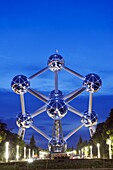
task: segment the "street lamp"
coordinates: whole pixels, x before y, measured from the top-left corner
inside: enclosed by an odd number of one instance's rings
[[[19,158],[19,145],[17,145],[16,148],[16,159],[18,162]]]
[[[100,158],[100,143],[97,143],[97,158]]]
[[[85,155],[87,158],[88,154],[88,147],[86,145],[85,150]]]
[[[26,159],[26,147],[24,147],[24,159]]]
[[[90,146],[90,158],[93,158],[92,151],[92,146]]]
[[[5,145],[6,146],[5,151],[5,156],[6,162],[8,162],[9,156],[9,142],[6,142]]]
[[[106,144],[110,145],[109,146],[109,159],[112,159],[112,155],[111,148],[111,140],[109,139],[107,139]]]
[[[34,150],[32,150],[32,158],[34,158]]]
[[[29,149],[29,160],[31,157],[31,149]]]
[[[83,156],[83,147],[81,150]]]

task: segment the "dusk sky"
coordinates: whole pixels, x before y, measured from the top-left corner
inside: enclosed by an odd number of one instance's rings
[[[16,116],[21,110],[18,95],[13,93],[10,85],[12,79],[15,75],[22,74],[28,77],[47,66],[47,63],[49,56],[55,53],[55,49],[58,49],[60,55],[64,56],[65,64],[66,66],[74,70],[84,76],[90,73],[96,73],[102,78],[102,87],[99,92],[94,94],[94,103],[93,107],[100,117],[99,118],[99,122],[104,121],[109,114],[110,110],[113,106],[113,0],[44,0],[41,1],[37,0],[17,0],[19,1],[11,0],[4,0],[0,2],[0,81],[0,96],[1,94],[0,103],[0,118],[7,122],[10,128],[17,132],[16,123],[15,125]],[[47,95],[54,89],[54,74],[50,70],[31,81],[31,87]],[[59,74],[59,89],[63,91],[64,95],[82,86],[82,81],[63,70]],[[48,118],[46,112],[41,115],[36,117],[34,124],[37,124],[37,127],[45,131],[46,133],[51,134],[52,126],[52,119]],[[63,124],[65,133],[69,132],[75,128],[75,124],[79,125],[80,123],[76,115],[69,113],[64,119],[62,123]],[[74,105],[76,104],[76,108],[82,111],[87,110],[88,98],[88,92],[84,92],[71,103]],[[26,103],[26,109],[30,111],[31,113],[37,109],[42,103],[37,99],[28,94],[25,95]],[[26,140],[28,140],[34,132],[35,137],[39,146],[47,146],[47,141],[42,137],[30,129],[26,133]],[[84,128],[77,132],[70,140],[73,145],[74,145],[81,134],[82,137],[83,131],[87,133],[83,137],[88,137],[88,129]],[[42,124],[40,120],[44,120]]]

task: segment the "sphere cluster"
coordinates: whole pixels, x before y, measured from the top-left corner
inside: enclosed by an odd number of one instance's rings
[[[30,84],[29,80],[26,76],[22,75],[18,75],[14,77],[11,83],[12,90],[16,93],[18,94],[22,94],[26,93],[28,88],[29,88]]]
[[[54,72],[56,71],[60,71],[62,68],[64,64],[64,60],[62,56],[58,54],[54,54],[50,56],[47,64],[48,64],[49,69]]]
[[[84,113],[84,114],[82,118],[81,119],[82,124],[83,123],[85,127],[89,127],[97,124],[98,119],[97,115],[93,110],[92,113],[88,113],[88,111],[87,111],[85,112]]]
[[[102,82],[100,78],[97,74],[91,73],[92,74],[88,74],[85,78],[84,82],[83,83],[84,87],[85,85],[87,89],[86,90],[90,92],[96,92],[101,88],[102,84]]]
[[[67,106],[63,98],[62,92],[59,90],[58,93],[55,93],[54,89],[50,94],[50,98],[49,102],[47,106],[47,112],[50,117],[54,119],[55,118],[57,117],[62,118],[65,116],[68,110]]]
[[[92,97],[93,97],[92,93],[96,92],[101,88],[102,84],[102,82],[100,78],[97,74],[92,73],[85,76],[85,77],[68,68],[64,66],[65,64],[64,58],[60,55],[59,55],[57,50],[56,49],[56,53],[50,56],[47,63],[47,67],[34,74],[28,78],[26,76],[22,75],[18,75],[13,78],[11,82],[11,85],[12,89],[15,93],[20,95],[22,113],[19,113],[16,120],[17,126],[20,127],[19,136],[25,137],[24,136],[25,128],[32,128],[41,134],[46,138],[49,140],[48,145],[49,151],[55,153],[62,153],[66,152],[67,147],[67,143],[66,140],[75,132],[82,127],[82,125],[78,128],[73,131],[64,137],[63,135],[61,122],[60,122],[62,118],[66,115],[68,111],[68,107],[71,112],[75,113],[81,117],[81,122],[84,126],[90,128],[88,129],[93,129],[93,126],[97,124],[97,120],[98,120],[97,114],[93,111],[92,110]],[[48,70],[49,68],[53,73],[54,71],[54,87],[56,89],[50,92],[49,98],[42,94],[33,89],[29,89],[30,85],[30,80],[35,77],[38,76]],[[58,71],[61,71],[64,67],[64,70],[79,78],[83,80],[82,84],[82,88],[81,88],[70,93],[66,96],[64,98],[62,91],[58,90]],[[33,124],[33,120],[32,117],[34,117],[40,114],[45,111],[45,107],[46,107],[46,111],[49,117],[50,117],[54,119],[51,141],[49,136],[47,136],[37,128],[37,129],[33,127],[32,122]],[[89,106],[90,114],[89,111],[85,111],[84,114],[83,114],[72,107],[68,104],[68,103],[83,92],[84,90],[88,91],[90,95],[89,96]],[[24,97],[24,95],[27,91],[40,100],[47,104],[43,106],[37,110],[32,114],[32,116],[27,112],[23,113],[25,108]]]
[[[16,122],[18,127],[30,128],[31,125],[33,121],[30,114],[27,112],[25,114],[19,113],[19,115],[17,117]]]
[[[65,153],[67,149],[67,142],[63,140],[61,140],[57,141],[53,139],[49,141],[48,145],[49,151],[56,153],[60,152]]]

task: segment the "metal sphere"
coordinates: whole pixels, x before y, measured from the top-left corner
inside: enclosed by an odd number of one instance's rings
[[[67,149],[67,142],[63,140],[59,140],[57,141],[53,139],[49,141],[48,146],[50,152],[55,153],[65,153]]]
[[[85,78],[84,82],[83,83],[84,87],[85,85],[87,89],[87,91],[92,92],[96,92],[101,88],[102,84],[102,82],[100,78],[97,74],[91,73],[92,74],[88,74]]]
[[[88,113],[88,111],[87,111],[85,112],[84,113],[84,114],[82,118],[81,119],[82,124],[83,123],[85,127],[89,127],[97,124],[98,119],[97,115],[93,110],[92,113]]]
[[[26,93],[28,88],[29,88],[30,84],[29,80],[26,76],[22,75],[18,75],[14,77],[11,83],[12,90],[16,93],[18,94],[22,94]]]
[[[51,55],[49,58],[48,63],[47,63],[50,70],[54,72],[56,71],[60,71],[64,65],[64,60],[62,56],[56,53],[56,54]]]
[[[30,114],[27,112],[25,114],[19,113],[18,117],[17,115],[16,123],[18,127],[30,128],[31,125],[33,121]]]
[[[50,94],[50,100],[47,106],[47,109],[46,109],[49,116],[54,119],[57,117],[62,118],[67,114],[68,109],[66,104],[63,98],[62,92],[60,91],[57,92],[59,93],[55,93],[54,89]]]

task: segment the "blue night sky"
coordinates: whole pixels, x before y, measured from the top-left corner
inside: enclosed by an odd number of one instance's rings
[[[94,101],[93,105],[94,109],[99,115],[99,122],[105,121],[106,118],[109,114],[110,110],[113,106],[113,55],[113,0],[65,0],[41,0],[43,1],[35,0],[21,0],[17,1],[13,0],[5,0],[0,2],[0,80],[0,97],[0,116],[14,132],[17,132],[17,127],[15,123],[16,116],[21,110],[19,100],[19,96],[13,93],[10,86],[11,81],[14,76],[20,74],[26,75],[28,77],[47,66],[47,63],[49,56],[55,53],[55,49],[58,49],[59,53],[64,57],[66,66],[74,70],[84,76],[93,72],[97,74],[101,77],[103,84],[99,92],[94,94]],[[50,70],[31,81],[31,87],[36,89],[44,94],[48,95],[50,91],[54,89],[53,73]],[[66,94],[82,86],[82,81],[63,70],[59,74],[59,89],[61,90]],[[52,119],[48,118],[47,114],[43,113],[35,118],[34,123],[39,128],[49,135],[51,135],[52,125]],[[65,134],[71,131],[78,125],[80,125],[80,119],[72,113],[68,113],[62,121],[64,133]],[[88,103],[88,92],[83,92],[80,96],[75,99],[71,104],[81,111],[86,110]],[[39,100],[29,94],[25,94],[26,108],[31,113],[43,104]],[[37,145],[43,147],[47,146],[47,141],[42,136],[37,134],[34,130],[28,129],[25,138],[27,142],[33,133],[37,141]],[[75,145],[80,135],[85,139],[89,137],[88,129],[83,128],[69,139],[70,146]]]

